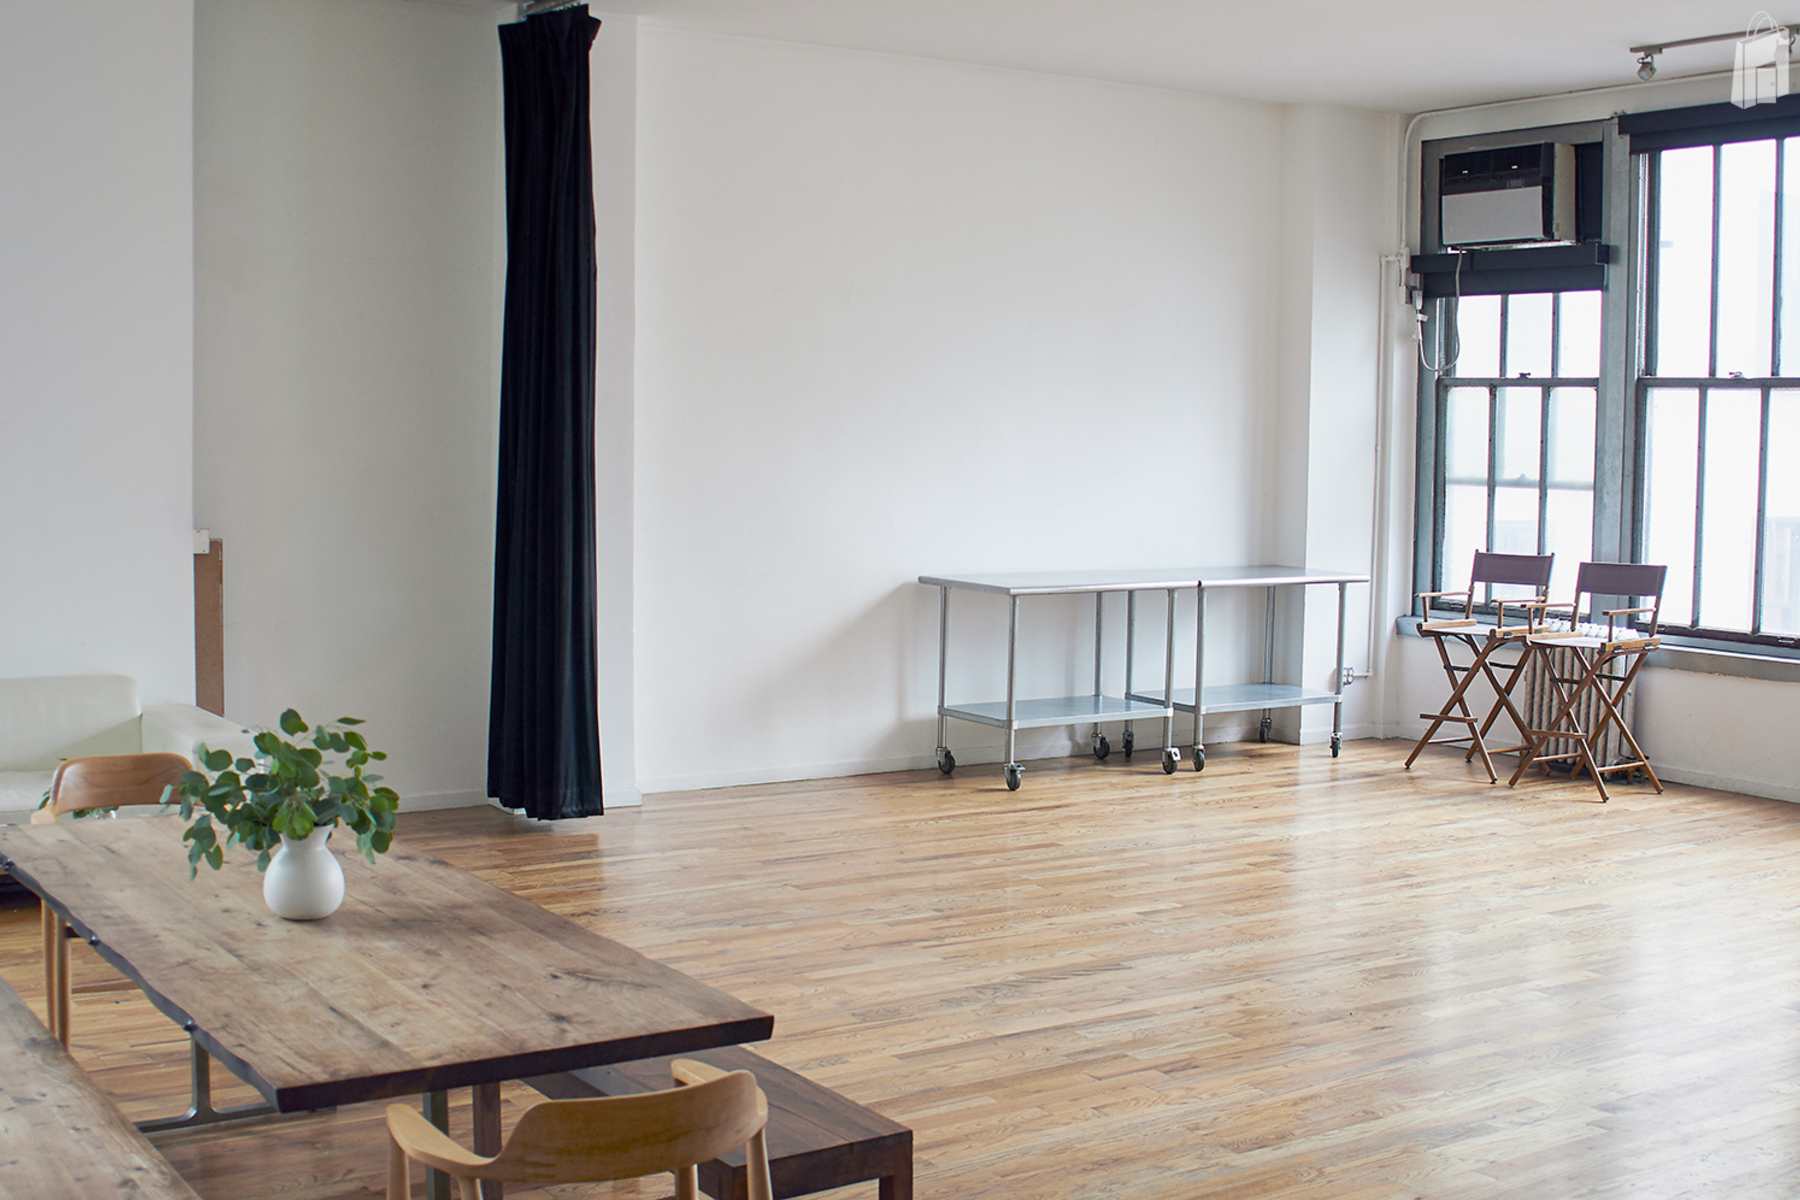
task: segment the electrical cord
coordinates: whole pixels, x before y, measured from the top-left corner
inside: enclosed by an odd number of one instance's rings
[[[1460,276],[1467,255],[1459,249],[1456,253],[1456,264],[1453,276],[1453,295],[1448,309],[1449,341],[1450,348],[1448,360],[1434,366],[1428,359],[1425,345],[1424,330],[1423,291],[1421,287],[1419,304],[1416,308],[1415,340],[1421,366],[1436,375],[1441,375],[1454,370],[1460,358],[1461,347],[1459,326]]]

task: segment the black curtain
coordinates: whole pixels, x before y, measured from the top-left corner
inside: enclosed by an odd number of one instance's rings
[[[597,712],[594,409],[596,275],[589,109],[589,50],[600,25],[583,6],[538,15],[499,28],[503,71],[508,250],[504,313],[488,781],[489,795],[539,820],[595,815],[603,811]]]

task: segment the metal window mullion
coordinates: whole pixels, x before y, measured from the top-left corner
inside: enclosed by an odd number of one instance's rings
[[[1443,550],[1446,534],[1447,492],[1447,414],[1449,385],[1440,378],[1436,384],[1434,447],[1434,490],[1432,524],[1432,576],[1429,587],[1421,590],[1442,590],[1446,587],[1443,577]]]
[[[1646,252],[1643,257],[1645,275],[1643,304],[1645,317],[1642,334],[1643,374],[1654,375],[1658,368],[1658,337],[1659,315],[1658,300],[1661,258],[1660,219],[1660,179],[1663,150],[1648,155],[1646,190],[1650,198],[1645,207]]]
[[[1692,624],[1697,627],[1702,624],[1702,588],[1707,454],[1706,450],[1709,389],[1701,388],[1697,394],[1696,435],[1696,510],[1692,596]]]
[[[1707,371],[1708,377],[1717,377],[1718,373],[1719,253],[1721,234],[1721,147],[1716,145],[1712,147],[1712,203],[1711,262],[1709,310],[1709,354]]]
[[[1784,195],[1783,179],[1786,138],[1775,138],[1776,156],[1774,194],[1774,253],[1772,287],[1771,348],[1770,374],[1776,376],[1781,375],[1781,335],[1783,292],[1782,272],[1783,268],[1783,217]]]
[[[1536,553],[1540,555],[1547,553],[1547,512],[1551,432],[1550,411],[1551,387],[1545,386],[1540,389],[1540,434]]]
[[[1761,391],[1758,493],[1754,539],[1754,559],[1751,633],[1758,634],[1762,632],[1763,612],[1769,461],[1769,429],[1773,389],[1766,385]]]
[[[1490,386],[1488,412],[1488,453],[1486,499],[1485,548],[1491,554],[1494,546],[1496,498],[1499,460],[1498,421],[1499,388]],[[1493,586],[1489,585],[1481,601],[1485,604],[1491,600]]]
[[[1560,346],[1561,292],[1552,292],[1551,369],[1550,376],[1554,379],[1560,375]]]
[[[1498,370],[1499,377],[1504,378],[1508,375],[1509,339],[1510,294],[1501,294],[1499,339]]]

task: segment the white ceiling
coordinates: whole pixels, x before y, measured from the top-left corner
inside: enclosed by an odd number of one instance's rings
[[[1261,4],[1232,0],[591,0],[592,10],[630,13],[682,29],[801,42],[1102,79],[1274,102],[1310,101],[1411,112],[1636,81],[1631,45],[1731,32],[1753,17],[1755,0],[1306,0]],[[1730,68],[1733,47],[1728,43],[1669,51],[1660,64],[1664,77]]]

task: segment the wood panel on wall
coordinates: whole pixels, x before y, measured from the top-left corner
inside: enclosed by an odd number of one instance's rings
[[[223,565],[223,544],[222,539],[210,538],[207,552],[194,554],[195,666],[195,692],[197,706],[219,715],[224,715]]]

